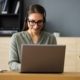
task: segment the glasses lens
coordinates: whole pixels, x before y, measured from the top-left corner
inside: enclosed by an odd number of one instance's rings
[[[28,20],[29,24],[33,26],[36,24],[39,25],[37,26],[43,25],[43,20],[38,20],[37,22],[34,20]]]

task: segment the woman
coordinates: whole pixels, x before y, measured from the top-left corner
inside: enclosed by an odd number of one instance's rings
[[[21,45],[24,44],[56,44],[56,38],[52,35],[49,33],[44,31],[44,29],[46,21],[46,14],[45,10],[41,5],[36,4],[32,5],[31,5],[28,10],[26,15],[28,16],[26,17],[25,22],[24,31],[13,34],[12,38],[11,39],[10,47],[9,52],[9,66],[11,70],[16,71],[20,71],[21,67]]]

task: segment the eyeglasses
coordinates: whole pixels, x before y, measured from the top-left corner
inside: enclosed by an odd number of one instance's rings
[[[42,26],[44,23],[44,21],[42,20],[38,20],[37,22],[34,20],[28,20],[29,24],[32,26],[34,26],[36,23],[38,26]]]

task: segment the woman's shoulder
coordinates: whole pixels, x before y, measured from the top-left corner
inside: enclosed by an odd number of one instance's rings
[[[18,38],[25,35],[26,32],[24,31],[20,31],[22,32],[17,32],[12,35],[12,37]]]
[[[49,40],[52,44],[57,44],[57,41],[55,36],[51,33],[44,31],[43,33],[45,38],[46,36],[47,40],[48,38]]]
[[[43,34],[47,36],[55,36],[51,33],[46,31],[43,31]]]

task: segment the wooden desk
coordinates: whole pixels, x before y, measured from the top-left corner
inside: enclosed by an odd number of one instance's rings
[[[32,74],[27,73],[29,74],[25,73],[24,75],[24,73],[10,72],[2,72],[4,73],[0,73],[0,80],[80,80],[80,73],[68,73],[54,74],[33,74],[31,73]]]

